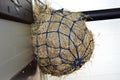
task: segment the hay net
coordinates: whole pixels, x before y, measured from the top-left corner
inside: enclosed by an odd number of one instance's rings
[[[63,9],[58,10],[54,10],[50,8],[39,0],[34,0],[35,2],[34,6],[33,4],[34,20],[35,20],[33,24],[32,25],[32,32],[33,42],[34,52],[36,55],[39,66],[42,72],[46,74],[50,74],[56,76],[60,76],[72,73],[73,72],[76,70],[80,69],[81,66],[90,59],[91,56],[94,48],[94,42],[92,33],[88,29],[85,24],[84,16],[85,15],[79,12],[72,12],[66,11]]]

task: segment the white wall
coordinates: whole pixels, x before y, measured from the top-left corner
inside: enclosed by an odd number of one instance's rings
[[[88,22],[87,23],[88,28],[93,32],[95,41],[95,49],[93,55],[93,56],[90,61],[83,66],[79,71],[74,72],[74,73],[61,78],[61,80],[108,80],[120,80],[120,46],[119,47],[120,43],[120,19],[115,19],[111,20],[104,20],[100,21]],[[94,10],[101,9],[116,8],[120,8],[120,0],[46,0],[50,2],[51,2],[51,6],[56,9],[64,8],[68,10],[75,11],[81,11]],[[49,76],[49,80],[60,80],[59,78]]]
[[[45,1],[50,5],[51,5],[51,7],[55,9],[59,9],[64,8],[71,11],[81,11],[96,10],[100,9],[115,8],[120,8],[120,0],[41,0],[39,0],[44,2]]]
[[[32,59],[32,47],[31,42],[30,25],[20,23],[6,20],[0,19],[0,80],[8,80],[12,77],[27,65]]]

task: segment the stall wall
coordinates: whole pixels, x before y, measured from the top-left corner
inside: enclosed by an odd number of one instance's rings
[[[0,19],[0,80],[8,80],[12,77],[27,65],[32,59],[32,47],[31,42],[30,25],[20,23],[6,20]]]

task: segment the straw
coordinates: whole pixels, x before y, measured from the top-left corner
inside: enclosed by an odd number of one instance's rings
[[[50,74],[56,76],[60,76],[69,74],[79,69],[90,59],[93,52],[94,46],[94,42],[92,33],[86,26],[84,18],[85,15],[83,13],[77,12],[70,12],[63,9],[58,10],[54,10],[50,8],[50,7],[46,5],[42,5],[42,4],[38,2],[34,2],[33,8],[34,18],[34,22],[32,25],[32,32],[33,44],[34,52],[37,56],[38,65],[39,65],[41,71],[45,74]]]

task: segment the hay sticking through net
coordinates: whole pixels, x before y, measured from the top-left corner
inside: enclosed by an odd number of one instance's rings
[[[85,15],[79,12],[72,12],[66,11],[63,9],[58,10],[54,10],[50,8],[46,5],[36,2],[36,3],[33,7],[34,17],[35,21],[33,25],[32,26],[32,32],[33,42],[34,52],[37,56],[37,60],[40,68],[42,72],[46,74],[50,74],[56,76],[60,76],[64,75],[69,74],[81,68],[83,64],[89,60],[92,54],[94,47],[94,42],[92,33],[88,29],[85,24],[84,16]]]

